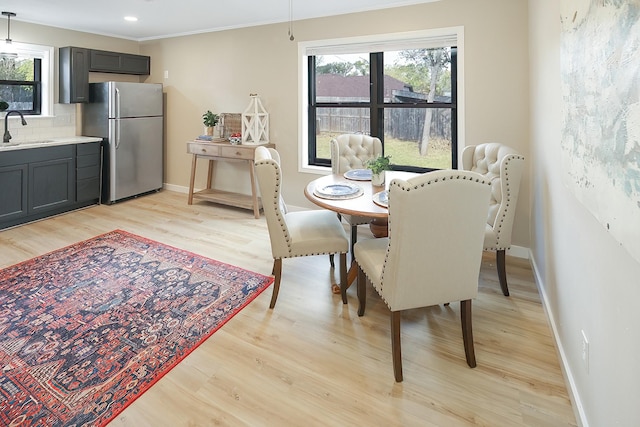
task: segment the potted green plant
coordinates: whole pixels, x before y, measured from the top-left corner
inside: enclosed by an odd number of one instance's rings
[[[376,186],[380,186],[384,185],[384,172],[390,169],[390,160],[391,156],[378,156],[377,158],[366,161],[365,166],[372,171],[372,185]]]
[[[205,134],[211,136],[213,136],[214,127],[218,124],[219,119],[218,115],[213,113],[209,110],[207,110],[203,115],[203,123],[205,127]]]

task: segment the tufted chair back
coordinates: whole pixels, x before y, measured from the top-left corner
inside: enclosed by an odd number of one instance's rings
[[[502,290],[505,296],[509,295],[506,279],[506,274],[504,262],[505,251],[511,246],[512,231],[524,163],[524,157],[510,147],[497,143],[486,143],[478,145],[465,147],[462,154],[462,169],[476,172],[487,178],[491,183],[492,188],[490,205],[487,218],[487,226],[485,231],[484,250],[496,250],[498,261],[498,272]]]
[[[382,144],[379,138],[361,134],[342,134],[331,140],[331,161],[333,174],[343,174],[349,170],[365,168],[365,162],[383,155]],[[353,247],[357,239],[357,225],[370,224],[371,218],[359,216],[347,215],[338,216],[343,219],[350,225],[351,231],[351,252],[353,257]]]
[[[333,211],[318,210],[295,212],[288,212],[281,194],[282,178],[282,172],[280,166],[280,156],[275,149],[263,147],[257,147],[254,156],[254,165],[261,194],[261,199],[270,237],[272,254],[274,261],[272,272],[275,276],[274,287],[270,307],[274,307],[278,295],[281,279],[282,259],[286,258],[315,255],[340,253],[340,260],[341,293],[346,304],[346,255],[349,249],[349,242],[345,230]]]
[[[287,212],[286,204],[281,195],[282,172],[280,166],[280,157],[278,152],[274,148],[257,147],[254,156],[256,173],[260,188],[264,212],[267,222],[271,241],[272,253],[274,258],[289,257],[290,250],[288,240],[289,231],[284,218]]]
[[[406,180],[393,179],[389,186],[389,237],[359,241],[355,246],[355,256],[359,269],[358,282],[359,316],[364,314],[366,296],[365,283],[370,282],[390,309],[392,316],[392,341],[395,381],[402,381],[400,346],[400,311],[457,301],[461,301],[461,310],[465,350],[469,366],[475,367],[471,329],[471,300],[477,296],[484,230],[490,194],[490,182],[475,172],[456,170],[443,170],[428,173]]]
[[[382,145],[379,138],[361,134],[343,134],[331,140],[331,156],[332,172],[335,174],[341,174],[352,169],[361,169],[365,167],[364,165],[367,160],[382,156]]]

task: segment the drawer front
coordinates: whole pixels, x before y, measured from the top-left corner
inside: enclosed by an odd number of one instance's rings
[[[94,155],[86,155],[78,156],[77,158],[77,162],[76,164],[77,168],[81,168],[90,166],[99,165],[100,161],[100,157],[98,153]]]
[[[255,148],[244,147],[236,146],[231,146],[227,147],[221,147],[221,156],[225,158],[229,158],[246,159],[251,160],[254,158],[254,154]]]
[[[100,174],[100,166],[96,164],[96,165],[89,166],[85,167],[78,167],[77,170],[77,179],[98,178]]]
[[[98,177],[90,179],[82,179],[77,181],[76,186],[76,196],[77,202],[81,202],[96,199],[98,199],[100,194],[100,181]]]
[[[92,142],[90,143],[83,143],[77,144],[77,156],[90,155],[94,155],[99,156],[100,154],[101,142]]]
[[[220,156],[220,147],[215,145],[203,143],[188,143],[188,152],[192,154],[204,155],[215,156]]]

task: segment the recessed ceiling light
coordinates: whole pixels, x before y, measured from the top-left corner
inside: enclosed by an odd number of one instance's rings
[[[124,18],[125,20],[130,22],[134,22],[138,21],[138,18],[133,16],[125,16]]]

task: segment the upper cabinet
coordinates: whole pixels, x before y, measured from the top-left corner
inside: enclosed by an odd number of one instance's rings
[[[97,50],[89,50],[89,71],[141,75],[150,75],[150,57],[145,56]]]
[[[89,50],[84,48],[69,47],[59,48],[59,103],[81,103],[89,101]]]
[[[146,56],[74,47],[61,47],[59,51],[59,103],[85,103],[89,101],[89,72],[97,72],[142,75],[150,75],[150,57]]]

